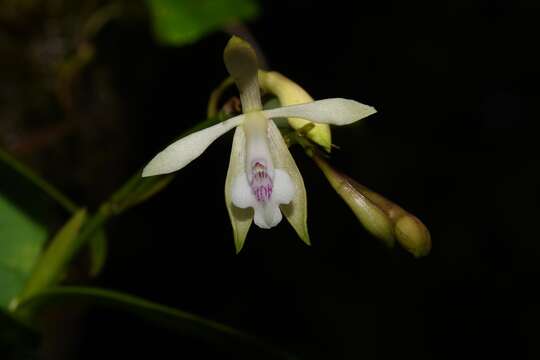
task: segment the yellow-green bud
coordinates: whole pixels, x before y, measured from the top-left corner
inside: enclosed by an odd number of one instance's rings
[[[277,72],[268,72],[259,70],[259,81],[261,86],[264,90],[277,96],[282,106],[287,106],[312,102],[313,98],[300,86],[288,78]],[[307,137],[314,142],[322,147],[328,152],[330,152],[332,143],[330,127],[326,124],[316,124],[304,119],[298,118],[288,118],[288,123],[293,129],[298,130],[309,124],[314,124],[313,128],[307,132]]]
[[[389,246],[393,246],[397,242],[416,257],[426,256],[431,250],[431,239],[429,231],[420,220],[394,203],[369,189],[331,167],[328,162],[315,152],[307,151],[322,171],[331,185],[347,204],[359,220],[369,232]]]
[[[398,219],[395,224],[395,235],[399,243],[416,257],[421,257],[429,254],[431,247],[431,239],[429,231],[419,219],[409,214],[408,216],[404,216]]]

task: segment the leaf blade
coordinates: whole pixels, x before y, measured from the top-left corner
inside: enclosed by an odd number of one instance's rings
[[[79,287],[66,286],[48,289],[21,303],[17,310],[18,314],[34,315],[42,308],[50,304],[57,304],[63,301],[70,301],[85,302],[90,304],[122,309],[144,319],[158,323],[173,330],[201,337],[208,341],[224,346],[228,346],[232,343],[241,347],[235,347],[235,351],[242,351],[257,354],[257,358],[280,359],[295,359],[294,356],[263,341],[252,335],[243,332],[226,325],[186,312],[131,295],[101,288]]]
[[[192,43],[207,34],[234,21],[251,19],[257,15],[258,11],[258,7],[256,1],[252,0],[215,0],[211,1],[189,0],[180,1],[176,0],[147,0],[147,4],[153,19],[153,24],[154,32],[158,40],[164,44],[177,46]]]
[[[19,301],[29,297],[58,282],[65,268],[73,256],[77,249],[74,243],[79,233],[81,227],[86,219],[86,209],[81,209],[74,214],[71,218],[57,233],[46,250],[37,262],[24,288],[18,297]]]
[[[47,237],[47,231],[45,227],[33,219],[25,212],[19,208],[0,193],[0,285],[0,308],[7,308],[12,300],[22,289],[27,278],[39,256],[42,247]]]

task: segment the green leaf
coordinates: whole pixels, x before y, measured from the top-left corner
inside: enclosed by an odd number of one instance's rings
[[[7,308],[12,299],[21,291],[28,276],[39,256],[42,247],[47,237],[47,232],[45,226],[37,222],[26,212],[21,209],[0,192],[0,308]]]
[[[0,308],[7,308],[12,301],[22,290],[31,272],[39,258],[43,246],[48,237],[47,225],[51,224],[56,221],[55,215],[59,205],[71,213],[77,206],[68,198],[29,168],[4,151],[0,149],[0,176],[2,180],[0,186]]]
[[[100,274],[105,264],[107,255],[107,236],[105,230],[101,228],[96,234],[89,242],[90,258],[90,265],[89,274],[91,277],[95,277]]]
[[[21,302],[15,314],[32,317],[38,315],[40,310],[51,304],[57,305],[67,302],[73,302],[116,308],[133,314],[142,318],[186,335],[196,336],[215,345],[224,348],[228,347],[236,353],[252,355],[252,358],[263,359],[294,359],[295,357],[267,343],[252,335],[240,331],[226,325],[203,318],[193,314],[159,304],[131,295],[104,289],[84,287],[57,287],[48,289],[25,301]]]
[[[241,209],[233,205],[232,200],[232,186],[234,179],[245,169],[245,134],[242,126],[238,126],[235,131],[231,151],[226,179],[225,190],[225,201],[232,227],[236,253],[240,252],[244,244],[253,219],[253,209]]]
[[[297,233],[301,240],[310,246],[310,241],[307,224],[307,198],[305,186],[302,177],[294,159],[291,154],[280,132],[274,122],[270,120],[268,130],[268,134],[270,143],[275,153],[275,161],[274,166],[284,170],[288,173],[296,189],[294,197],[289,204],[280,206],[283,214]]]
[[[255,0],[147,0],[153,20],[154,31],[159,41],[165,44],[174,45],[181,45],[193,42],[205,35],[235,21],[251,19],[257,15],[258,11],[258,7]]]
[[[104,227],[108,220],[113,216],[118,215],[136,205],[149,199],[167,186],[174,178],[174,174],[144,178],[141,177],[141,171],[138,171],[129,179],[105,202],[101,204],[97,212],[90,216],[80,231],[79,235],[71,242],[70,247],[71,257],[75,254],[84,246],[89,246],[91,253],[91,264],[90,275],[95,276],[101,269],[106,259],[106,240]],[[183,136],[198,130],[215,124],[223,120],[221,113],[218,116],[208,119],[199,123],[186,132]]]
[[[44,253],[40,258],[32,272],[22,292],[18,297],[18,301],[24,301],[24,299],[32,296],[50,286],[57,284],[60,280],[77,249],[76,242],[80,229],[86,218],[86,210],[82,209],[74,214],[71,218],[58,232],[54,237]]]
[[[27,167],[0,149],[0,212],[0,308],[6,309],[12,301],[23,288],[40,255],[43,246],[48,237],[48,226],[57,222],[59,213],[59,204],[70,212],[75,205],[71,201]]]
[[[24,177],[27,181],[42,191],[54,200],[68,212],[72,214],[76,212],[79,208],[77,204],[28,167],[1,149],[0,150],[0,160],[6,164],[20,176]],[[105,264],[107,253],[107,241],[104,229],[100,229],[90,241],[89,245],[90,257],[90,268],[89,272],[92,277],[97,276],[100,272]],[[118,11],[118,4],[110,4],[94,14],[93,21],[100,23],[98,24],[93,23],[89,26],[95,27],[99,27],[102,22],[107,20]],[[157,192],[155,187],[151,189]]]

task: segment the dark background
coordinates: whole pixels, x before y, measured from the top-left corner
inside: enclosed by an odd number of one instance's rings
[[[538,327],[540,308],[536,289],[538,282],[538,163],[536,155],[539,89],[538,6],[536,1],[454,1],[449,2],[411,1],[357,2],[263,1],[260,17],[248,25],[271,67],[304,86],[314,98],[348,97],[376,107],[379,113],[355,125],[333,129],[334,142],[341,147],[332,156],[332,164],[360,182],[391,199],[419,217],[431,231],[433,246],[430,256],[417,260],[400,248],[389,251],[364,230],[311,161],[298,149],[292,150],[307,186],[311,248],[304,245],[285,221],[269,232],[252,227],[243,251],[236,256],[223,193],[232,133],[215,142],[199,159],[181,171],[172,184],[152,200],[115,219],[109,226],[110,258],[96,285],[128,292],[225,323],[257,335],[305,359],[371,359],[540,358]],[[96,205],[175,137],[204,118],[208,93],[227,75],[220,56],[229,35],[217,32],[190,46],[175,48],[156,45],[147,22],[114,21],[97,36],[97,59],[89,66],[79,84],[76,110],[79,125],[62,141],[21,155],[80,202]],[[126,358],[149,356],[188,359],[237,357],[234,351],[222,352],[194,337],[182,337],[123,313],[94,309],[71,324],[58,324],[67,358],[96,359],[111,353]]]

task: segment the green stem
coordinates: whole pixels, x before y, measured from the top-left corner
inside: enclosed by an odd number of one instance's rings
[[[76,254],[96,233],[96,232],[100,230],[110,218],[112,214],[108,209],[108,204],[106,203],[99,207],[99,209],[85,224],[76,240],[74,245],[74,249],[73,253]]]
[[[23,289],[17,297],[15,301],[10,304],[12,310],[16,309],[18,303],[34,296],[49,287],[58,283],[63,275],[66,267],[73,256],[77,249],[72,243],[77,240],[79,231],[86,218],[86,210],[82,209],[75,213],[67,223],[58,231],[49,245],[36,263]]]
[[[58,203],[67,211],[73,213],[78,209],[78,205],[49,183],[28,167],[20,162],[0,148],[0,159],[12,167],[16,171],[36,185],[39,188],[46,193]]]
[[[79,252],[82,248],[95,239],[99,240],[98,234],[110,218],[149,198],[165,187],[172,179],[173,175],[145,178],[141,178],[141,170],[132,175],[121,187],[110,196],[108,200],[102,203],[94,214],[85,221],[86,213],[75,215],[53,239],[41,256],[38,264],[27,281],[25,289],[20,295],[18,300],[12,304],[12,308],[16,308],[19,300],[31,298],[46,288],[59,282],[63,270]],[[41,188],[64,204],[69,211],[75,206],[69,199],[65,198],[62,194],[36,175],[29,169],[20,164],[8,155],[0,152],[0,156],[20,172],[33,180]],[[205,120],[186,132],[190,133],[219,122],[218,117]]]
[[[142,178],[140,169],[133,175],[116,191],[111,195],[109,199],[101,204],[98,210],[84,225],[76,242],[77,249],[79,249],[92,239],[96,232],[100,230],[112,216],[117,215],[148,198],[148,194],[154,195],[156,186],[161,190],[164,187],[159,184],[163,177],[158,177]],[[191,133],[216,124],[222,120],[218,113],[218,116],[207,119],[199,123],[182,134],[179,138],[183,137]],[[169,177],[174,175],[164,175]]]

